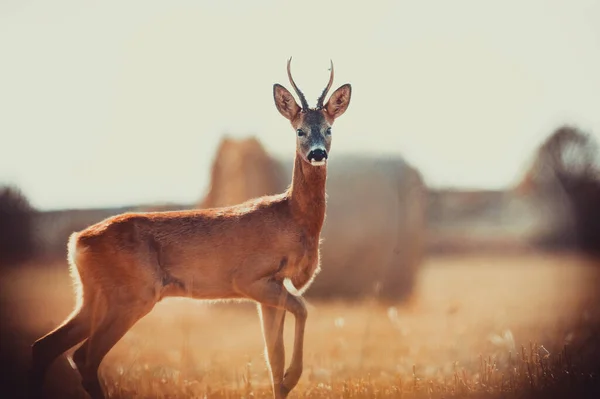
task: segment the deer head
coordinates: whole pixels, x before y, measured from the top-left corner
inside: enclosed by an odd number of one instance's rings
[[[331,129],[334,121],[347,110],[351,95],[351,84],[345,84],[338,88],[330,97],[327,103],[323,105],[326,96],[333,83],[334,73],[333,65],[331,61],[330,76],[329,82],[318,99],[316,108],[310,108],[303,93],[299,90],[292,77],[290,68],[291,58],[287,62],[287,71],[290,82],[300,100],[302,107],[298,105],[290,92],[280,84],[274,84],[273,93],[276,106],[279,112],[290,121],[292,126],[296,130],[297,140],[296,147],[298,155],[305,161],[314,166],[321,166],[326,164],[331,144],[332,136]]]

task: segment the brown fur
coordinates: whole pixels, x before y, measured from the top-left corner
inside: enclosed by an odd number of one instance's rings
[[[33,383],[40,390],[47,369],[54,359],[70,347],[85,341],[72,357],[82,377],[82,384],[92,398],[103,398],[104,394],[98,378],[98,367],[106,354],[138,320],[150,312],[156,303],[167,296],[183,296],[206,300],[225,299],[245,299],[259,303],[275,398],[285,398],[298,382],[302,373],[303,342],[307,311],[302,299],[289,293],[284,287],[284,280],[288,278],[298,290],[307,289],[318,270],[320,234],[325,215],[326,166],[313,166],[307,159],[308,145],[317,139],[324,140],[326,125],[305,127],[305,122],[319,113],[328,114],[328,107],[301,113],[291,94],[281,86],[274,85],[274,96],[277,108],[291,122],[294,129],[311,128],[310,141],[298,138],[291,186],[284,193],[259,198],[234,206],[197,210],[121,214],[107,219],[71,236],[69,244],[69,257],[79,303],[72,315],[58,328],[35,342],[33,346]],[[285,311],[292,313],[296,320],[295,339],[290,367],[284,375],[283,326]],[[347,103],[326,118],[333,120],[345,111]],[[346,94],[345,101],[349,101],[349,85],[337,89]]]

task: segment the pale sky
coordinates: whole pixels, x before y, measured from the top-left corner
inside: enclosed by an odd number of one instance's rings
[[[354,85],[350,109],[335,123],[332,157],[343,152],[399,153],[420,169],[427,183],[434,186],[501,188],[515,183],[535,148],[558,124],[574,123],[598,137],[600,133],[600,1],[587,0],[551,1],[375,1],[365,2],[333,1],[121,1],[84,2],[80,1],[4,0],[0,2],[0,182],[17,184],[37,207],[44,209],[127,205],[141,203],[197,201],[205,193],[214,152],[223,132],[237,137],[255,133],[271,153],[282,154],[293,152],[294,131],[277,111],[272,100],[272,84],[278,82],[291,89],[285,71],[287,57],[292,56],[294,77],[312,106],[327,81],[329,58],[334,61],[336,75],[333,90],[346,82]]]

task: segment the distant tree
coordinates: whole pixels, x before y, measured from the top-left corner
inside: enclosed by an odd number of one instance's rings
[[[35,211],[27,199],[18,188],[11,186],[2,186],[0,189],[0,266],[5,266],[23,261],[33,255],[35,248],[33,233],[33,220]]]
[[[533,163],[525,178],[526,184],[542,197],[551,198],[562,197],[569,209],[573,224],[574,236],[571,241],[562,235],[563,240],[578,247],[587,252],[600,253],[600,153],[596,141],[588,134],[572,126],[562,126],[547,138],[538,149]]]

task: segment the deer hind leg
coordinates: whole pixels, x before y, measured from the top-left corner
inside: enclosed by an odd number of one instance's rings
[[[285,317],[285,310],[261,304],[260,303],[259,310],[262,322],[262,327],[266,350],[266,355],[267,365],[270,371],[274,397],[280,398],[280,388],[283,381],[285,362],[285,350],[284,346],[283,333]]]
[[[45,376],[48,369],[55,359],[70,348],[76,345],[89,336],[92,328],[92,320],[96,317],[103,317],[103,307],[99,300],[100,296],[84,295],[82,304],[57,328],[34,342],[32,346],[32,385],[34,390],[39,394],[41,391]]]
[[[289,393],[297,384],[302,374],[303,366],[303,352],[304,332],[307,316],[307,310],[303,301],[300,297],[292,296],[284,287],[282,283],[267,277],[250,283],[237,282],[238,290],[247,297],[256,301],[263,305],[286,310],[293,314],[295,318],[295,334],[293,351],[291,363],[284,375],[277,398],[286,398]]]
[[[87,337],[89,333],[89,322],[87,312],[83,309],[75,313],[70,317],[59,327],[36,341],[32,347],[32,367],[31,376],[33,389],[39,393],[41,391],[47,371],[55,359],[71,347],[77,344]]]
[[[95,305],[93,310],[89,332],[86,338],[77,350],[73,353],[72,358],[78,372],[81,373],[81,370],[85,363],[85,358],[87,353],[87,349],[89,342],[89,338],[92,334],[99,327],[106,316],[107,310],[107,304],[106,300],[98,295],[96,298]]]
[[[84,388],[93,399],[103,399],[105,396],[99,380],[98,371],[100,365],[105,356],[110,350],[126,333],[136,322],[150,312],[154,305],[154,302],[134,302],[136,301],[118,302],[118,296],[116,300],[111,301],[107,315],[93,332],[86,342],[75,352],[74,358],[82,378],[82,384]]]
[[[83,343],[73,354],[72,359],[77,369],[80,373],[85,364],[86,359],[89,345],[89,339],[85,339]]]

